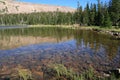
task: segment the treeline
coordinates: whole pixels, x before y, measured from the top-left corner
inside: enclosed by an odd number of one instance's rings
[[[12,25],[25,24],[30,25],[43,24],[47,25],[50,24],[48,25],[66,24],[67,25],[75,23],[74,17],[74,13],[72,13],[68,12],[68,13],[56,11],[57,12],[44,12],[36,13],[22,14],[6,14],[0,15],[0,25]]]
[[[76,11],[77,12],[72,13],[68,12],[68,13],[63,12],[59,12],[59,10],[55,12],[43,12],[37,13],[21,14],[1,14],[0,17],[0,25],[15,25],[22,24],[31,25],[38,24],[42,24],[49,25],[47,24],[54,25],[62,25],[60,24],[65,25],[63,24],[69,25],[74,24],[78,24],[82,26],[95,26],[108,27],[115,26],[120,28],[120,0],[110,0],[109,3],[103,3],[99,0],[97,4],[87,4],[85,8],[83,9],[78,2],[78,7]]]
[[[97,0],[98,2],[98,4],[87,4],[85,8],[83,10],[82,5],[81,7],[78,1],[78,6],[77,10],[75,14],[75,16],[77,23],[81,25],[85,25],[89,26],[92,25],[104,27],[119,26],[120,28],[120,0],[110,0],[109,3],[103,3],[99,0]]]

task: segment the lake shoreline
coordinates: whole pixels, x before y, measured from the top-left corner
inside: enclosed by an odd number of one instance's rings
[[[9,25],[5,26],[0,26],[0,29],[8,29],[21,28],[27,28],[40,27],[56,27],[61,28],[74,29],[88,30],[94,31],[100,33],[107,34],[111,35],[114,39],[120,40],[120,28],[116,29],[118,28],[101,28],[98,26],[86,26],[72,25],[16,25],[10,26],[12,25],[8,26]]]
[[[68,28],[72,28],[75,29],[73,28],[77,29],[75,28],[79,29],[77,28],[85,30],[91,30],[96,29],[104,31],[111,31],[120,32],[120,28],[100,28],[100,26],[86,26],[72,25],[46,25],[42,24],[44,25],[0,25],[0,29],[5,27],[6,28],[15,28],[22,27],[20,28],[29,27],[27,28],[32,27],[57,27]]]
[[[117,28],[101,28],[98,26],[86,26],[72,25],[29,25],[29,27],[57,27],[71,29],[75,29],[88,30],[94,31],[100,33],[111,35],[113,39],[115,39],[120,40],[120,28],[116,29]]]
[[[91,29],[89,30],[93,29],[97,29],[109,31],[107,30],[112,31],[120,32],[120,28],[102,28],[99,26],[80,26],[77,24],[75,25],[28,25],[28,27],[56,27],[69,28],[78,28],[82,29],[86,30],[84,29],[88,30]]]
[[[4,26],[0,25],[0,30],[3,29],[9,29],[22,28],[27,28],[29,26],[25,25],[15,25],[11,26],[13,25],[7,26],[9,25]]]

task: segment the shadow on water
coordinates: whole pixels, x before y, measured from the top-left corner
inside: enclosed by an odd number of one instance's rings
[[[74,71],[80,72],[80,73],[86,69],[90,66],[92,66],[97,71],[105,70],[117,67],[120,67],[120,41],[118,40],[111,40],[109,35],[101,34],[94,32],[90,31],[70,29],[60,28],[52,28],[45,27],[47,28],[30,28],[12,29],[8,29],[0,30],[0,76],[13,73],[14,75],[16,69],[20,66],[23,68],[28,69],[32,72],[34,78],[36,79],[40,79],[43,74],[41,69],[43,65],[48,65],[53,63],[63,64],[67,67],[69,68],[70,67],[74,69]],[[11,70],[8,69],[12,68],[11,69]]]

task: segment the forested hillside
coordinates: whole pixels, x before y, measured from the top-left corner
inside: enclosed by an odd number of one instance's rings
[[[75,23],[74,20],[75,22],[74,15],[75,14],[68,12],[69,13],[59,12],[40,12],[42,13],[37,13],[23,14],[8,14],[0,15],[0,24],[3,25],[12,25],[25,24],[30,25],[43,24],[48,25],[51,24],[49,25],[64,24],[68,24],[66,25]]]
[[[50,25],[65,24],[67,25],[72,24],[78,24],[82,26],[95,26],[108,27],[115,26],[119,28],[120,26],[120,0],[110,0],[110,2],[108,3],[103,3],[99,0],[97,4],[87,4],[85,8],[83,10],[82,5],[81,7],[78,1],[78,7],[76,11],[74,12],[62,12],[58,10],[53,12],[38,12],[26,14],[27,13],[21,14],[1,14],[0,17],[0,24],[3,25],[11,25],[26,24],[28,25],[33,24],[52,24]]]

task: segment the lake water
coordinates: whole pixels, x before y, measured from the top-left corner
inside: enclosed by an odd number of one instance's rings
[[[41,68],[45,65],[56,64],[63,64],[67,67],[72,69],[77,72],[81,72],[90,67],[91,65],[97,72],[101,73],[101,71],[115,68],[120,67],[120,40],[115,40],[111,38],[111,36],[104,34],[102,34],[95,32],[87,30],[72,29],[56,28],[52,28],[45,27],[47,28],[30,28],[10,29],[1,29],[0,32],[0,78],[9,77],[10,77],[17,72],[15,70],[19,67],[30,70],[32,73],[33,77],[37,80],[42,79],[42,75],[43,75]]]

